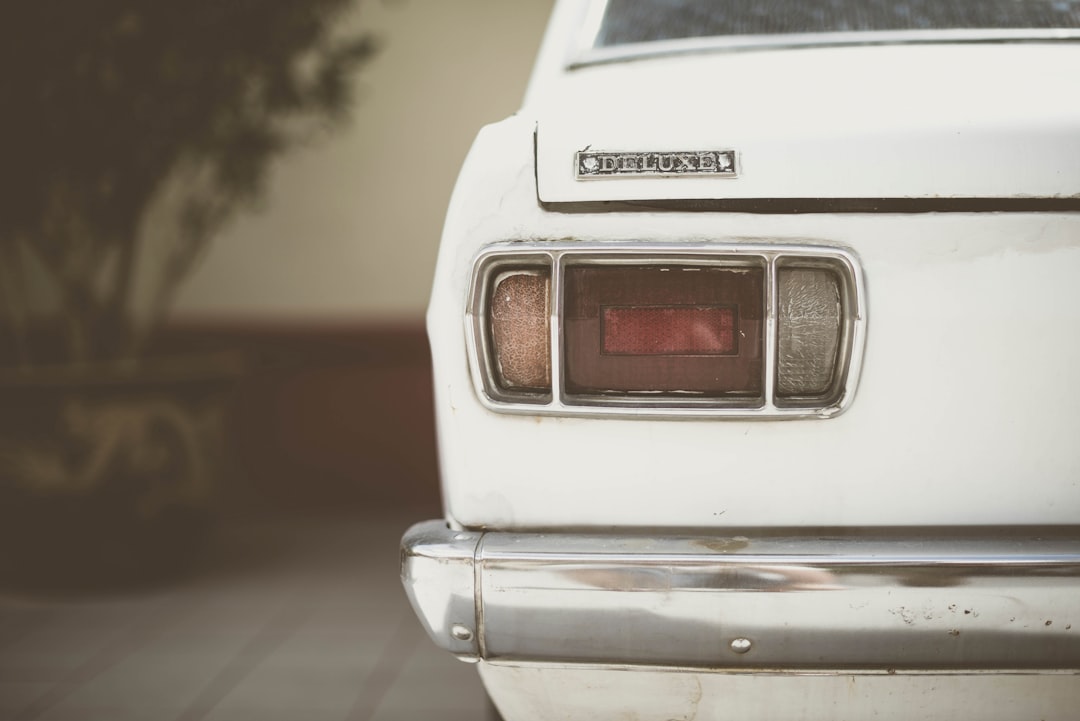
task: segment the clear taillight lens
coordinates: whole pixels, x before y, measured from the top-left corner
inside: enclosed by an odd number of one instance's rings
[[[503,390],[550,391],[551,382],[550,319],[550,272],[546,267],[505,271],[499,274],[494,280],[488,306],[489,310],[495,381]]]
[[[778,269],[777,356],[776,393],[781,398],[818,398],[830,394],[834,389],[842,327],[842,288],[840,276],[829,267],[782,267]]]

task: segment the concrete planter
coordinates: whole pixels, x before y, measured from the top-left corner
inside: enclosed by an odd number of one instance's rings
[[[226,403],[240,365],[232,356],[206,356],[113,364],[0,371],[0,569],[0,584],[75,588],[162,579],[180,570],[204,537],[212,515],[214,495],[222,474]]]

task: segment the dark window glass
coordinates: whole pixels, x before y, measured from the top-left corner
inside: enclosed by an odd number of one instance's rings
[[[815,33],[973,29],[1080,29],[1080,0],[969,0],[962,2],[938,0],[610,0],[596,42],[599,47],[663,40],[715,36]]]

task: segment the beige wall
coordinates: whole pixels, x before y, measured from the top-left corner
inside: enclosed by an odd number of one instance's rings
[[[378,322],[419,321],[426,306],[443,216],[459,166],[480,125],[511,115],[518,108],[553,0],[361,0],[356,22],[381,36],[383,51],[358,74],[358,103],[350,123],[332,137],[288,155],[276,165],[262,206],[237,218],[215,242],[200,267],[180,290],[173,317],[188,319]]]

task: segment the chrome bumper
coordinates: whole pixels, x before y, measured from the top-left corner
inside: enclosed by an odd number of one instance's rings
[[[668,537],[452,531],[440,520],[412,526],[402,541],[402,577],[412,605],[435,643],[463,659],[738,670],[814,669],[943,670],[1080,670],[1080,537],[1011,537],[919,540],[877,537],[803,538],[691,536]]]

